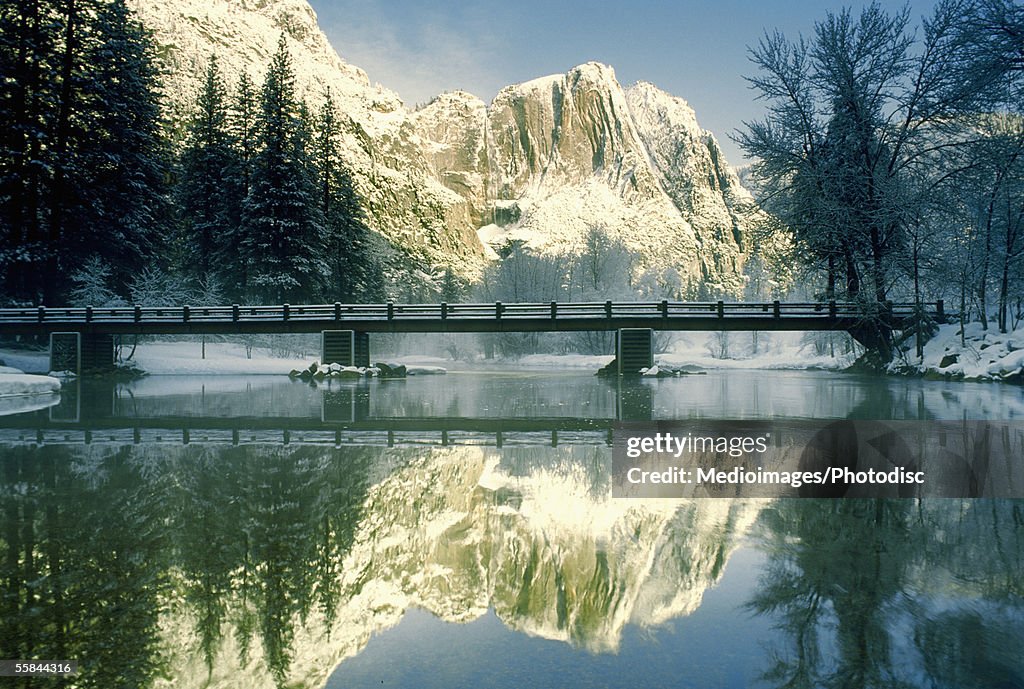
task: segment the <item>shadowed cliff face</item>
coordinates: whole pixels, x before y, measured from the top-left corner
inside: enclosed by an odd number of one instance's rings
[[[610,67],[588,62],[567,72],[504,88],[489,107],[475,96],[462,92],[444,93],[416,112],[409,111],[394,92],[370,83],[363,71],[341,60],[317,25],[316,15],[304,0],[186,0],[170,3],[153,0],[133,0],[133,7],[154,34],[170,73],[165,88],[170,116],[180,124],[191,110],[209,56],[215,53],[230,84],[244,71],[258,86],[282,31],[287,38],[300,94],[311,104],[319,103],[328,87],[343,116],[343,154],[379,233],[430,262],[449,265],[471,277],[480,271],[489,253],[477,234],[494,244],[517,238],[539,249],[573,249],[589,227],[600,226],[642,255],[645,268],[675,267],[692,281],[731,291],[739,290],[745,247],[741,208],[750,202],[709,133],[701,130],[687,104],[643,83],[624,91]]]

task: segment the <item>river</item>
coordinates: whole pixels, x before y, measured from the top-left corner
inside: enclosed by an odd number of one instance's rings
[[[0,419],[0,658],[77,659],[80,671],[64,685],[79,687],[652,687],[1022,687],[1024,673],[1024,500],[908,499],[747,499],[644,500],[611,498],[611,437],[615,420],[728,419],[1024,420],[1024,392],[1020,387],[789,371],[725,371],[624,384],[583,373],[500,371],[313,386],[276,377],[150,377],[128,384],[87,380],[68,390],[58,406]]]

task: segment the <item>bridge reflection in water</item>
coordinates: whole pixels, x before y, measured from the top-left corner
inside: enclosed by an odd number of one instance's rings
[[[140,444],[144,443],[325,445],[346,446],[463,445],[516,446],[545,445],[555,447],[564,444],[611,445],[613,422],[652,420],[653,389],[649,382],[618,378],[600,381],[597,389],[603,391],[605,415],[497,416],[434,416],[396,413],[402,409],[383,410],[372,402],[375,395],[387,397],[390,390],[376,382],[332,382],[319,388],[319,415],[282,415],[208,414],[196,415],[141,412],[127,388],[104,379],[84,379],[64,385],[59,405],[27,414],[0,417],[0,443],[59,444]]]

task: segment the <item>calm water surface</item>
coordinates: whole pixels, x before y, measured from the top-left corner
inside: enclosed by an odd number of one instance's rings
[[[56,408],[0,418],[0,658],[77,659],[81,673],[70,681],[1,679],[12,686],[151,687],[640,687],[1023,687],[1024,674],[1024,500],[747,500],[643,501],[610,499],[610,427],[615,420],[711,418],[1023,419],[1024,393],[1017,387],[871,378],[811,372],[730,371],[621,385],[578,373],[472,373],[313,387],[272,377],[152,377],[125,386],[93,381],[67,391]]]

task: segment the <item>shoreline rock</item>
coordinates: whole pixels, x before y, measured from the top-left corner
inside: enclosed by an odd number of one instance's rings
[[[322,364],[314,361],[307,369],[294,369],[288,374],[291,379],[309,382],[328,380],[357,380],[375,378],[382,380],[398,380],[417,375],[443,375],[448,372],[445,368],[434,366],[407,366],[403,364],[378,362],[369,367],[344,366],[336,363]]]

